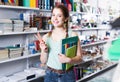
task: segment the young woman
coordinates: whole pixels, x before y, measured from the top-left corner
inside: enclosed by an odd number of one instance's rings
[[[43,36],[42,40],[41,40],[39,32],[36,36],[40,42],[41,53],[40,58],[41,62],[44,66],[45,63],[47,66],[46,74],[45,79],[44,81],[47,82],[75,82],[75,77],[73,69],[73,67],[66,71],[63,71],[62,68],[62,63],[68,63],[73,64],[80,63],[81,61],[82,55],[81,57],[81,52],[80,41],[78,41],[77,49],[77,53],[75,57],[71,58],[67,57],[63,54],[61,54],[61,40],[67,37],[78,36],[76,33],[68,30],[68,26],[69,12],[67,8],[63,5],[58,5],[53,8],[52,13],[51,21],[54,27],[52,31],[48,33]]]

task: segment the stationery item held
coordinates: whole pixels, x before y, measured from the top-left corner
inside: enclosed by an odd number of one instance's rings
[[[73,37],[69,37],[62,40],[62,54],[64,54],[68,57],[72,58],[72,57],[76,56],[77,47],[78,37],[79,36],[75,36]],[[65,70],[67,70],[73,66],[72,64],[64,63],[62,65],[62,69]]]

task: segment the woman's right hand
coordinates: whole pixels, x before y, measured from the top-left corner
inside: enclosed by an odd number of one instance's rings
[[[40,34],[41,33],[37,33],[35,36],[39,41],[40,42],[39,47],[40,45],[41,52],[48,52],[48,48],[46,43],[45,42],[42,38]]]
[[[41,52],[48,52],[48,49],[47,44],[44,44],[46,43],[42,40],[41,42],[40,40],[40,44]]]

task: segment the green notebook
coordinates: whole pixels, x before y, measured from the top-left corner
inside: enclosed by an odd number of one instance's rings
[[[66,56],[71,58],[76,56],[77,46],[75,45],[71,47],[66,50]],[[67,70],[73,66],[73,64],[66,64],[66,70]]]
[[[74,57],[76,55],[77,47],[78,40],[78,36],[73,36],[75,37],[69,37],[62,40],[62,54],[64,54],[68,57]],[[68,70],[71,66],[74,66],[71,64],[63,63],[62,66],[63,71],[64,70]]]

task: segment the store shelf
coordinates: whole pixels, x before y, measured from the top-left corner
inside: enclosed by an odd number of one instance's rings
[[[30,82],[34,80],[45,76],[45,74],[38,76],[34,78],[27,80],[25,81]]]
[[[74,31],[81,31],[94,30],[107,30],[111,28],[100,28],[96,27],[98,28],[88,28],[76,29],[71,29]]]
[[[83,59],[83,61],[77,64],[74,65],[77,65],[83,64],[90,61],[95,60],[102,57],[102,55],[97,55],[97,56],[89,58],[90,59]]]
[[[3,67],[0,67],[0,74],[1,72],[0,77],[1,75],[3,76],[7,76],[11,75],[15,73],[23,70],[34,63],[34,62],[39,61],[39,59],[40,53],[35,53],[37,54],[26,54],[22,56],[18,57],[11,58],[7,58],[3,60],[1,58],[0,63],[0,65]],[[29,44],[29,40],[31,42],[35,42],[33,41],[37,39],[35,37],[34,39],[34,34],[38,33],[39,32],[40,34],[44,34],[50,31],[51,30],[38,30],[38,31],[35,29],[29,28],[31,29],[28,29],[23,32],[22,31],[18,32],[17,31],[15,32],[0,32],[1,42],[1,47],[11,46],[16,44],[20,44],[24,45],[25,44]],[[29,16],[29,14],[34,13],[38,15],[43,15],[48,16],[52,15],[48,13],[51,13],[51,10],[41,9],[37,8],[33,8],[21,6],[4,5],[0,5],[0,11],[1,13],[0,18],[4,19],[8,18],[6,19],[19,19],[21,13],[24,14],[26,15],[24,16]],[[37,78],[36,76],[35,80]],[[8,71],[9,70],[11,71]]]
[[[88,62],[94,60],[102,57],[102,55],[98,55],[96,56],[92,58],[92,57],[88,59],[85,59],[84,62],[80,62],[83,63]]]
[[[75,11],[71,11],[70,14],[71,15],[79,14],[84,15],[89,15],[87,14],[97,16],[95,15],[100,16],[103,15],[98,13],[85,12],[80,12],[76,11],[75,13]]]
[[[51,12],[51,10],[42,9],[36,8],[26,7],[22,6],[18,6],[6,5],[0,5],[0,8],[8,9],[12,9],[23,10],[31,10],[44,12]]]
[[[32,54],[19,57],[15,58],[8,59],[0,61],[0,64],[8,62],[14,61],[22,59],[29,58],[33,57],[38,56],[41,54],[39,53],[35,53],[37,54]]]
[[[105,40],[103,41],[95,42],[83,45],[80,46],[83,47],[91,46],[104,43],[108,41],[109,40]]]
[[[88,13],[86,12],[76,12],[72,11],[71,10],[70,15],[74,15],[79,14],[84,15]]]
[[[39,8],[33,8],[20,6],[16,6],[6,5],[0,5],[0,8],[12,9],[16,9],[29,10],[39,10]]]
[[[12,35],[25,34],[31,34],[40,32],[41,33],[46,33],[50,31],[51,30],[41,30],[39,31],[34,31],[22,32],[11,32],[1,33],[0,36],[7,35]]]
[[[7,78],[5,79],[9,79],[9,82],[10,82],[14,81],[15,82],[20,82],[18,81],[23,82],[34,82],[34,80],[42,78],[45,76],[45,69],[40,68],[36,68],[32,67],[31,68],[25,69],[22,71],[20,71],[11,75],[7,76],[3,76]],[[17,79],[15,78],[18,77]],[[27,74],[28,74],[28,75],[27,76]],[[22,76],[22,77],[21,78],[21,76]],[[13,81],[11,81],[11,80],[12,80]],[[1,81],[0,80],[0,82],[1,82]],[[3,81],[2,80],[2,82],[3,82]],[[5,82],[6,82],[6,81],[5,80]],[[35,82],[36,82],[36,81],[35,80]],[[41,82],[41,81],[40,80],[40,82]]]
[[[101,70],[91,74],[84,77],[79,80],[75,81],[78,82],[85,82],[97,76],[98,75],[99,75],[105,72],[106,71],[110,70],[111,69],[117,65],[117,63],[114,64],[109,66],[108,66],[105,68]]]
[[[41,12],[47,12],[45,13],[50,12],[51,12],[51,10],[41,9],[38,10]]]
[[[107,42],[111,40],[108,40],[110,39],[106,40],[95,42],[83,45],[80,46],[82,47],[93,46],[93,45],[102,44]],[[112,39],[112,41],[113,41],[117,39]]]

